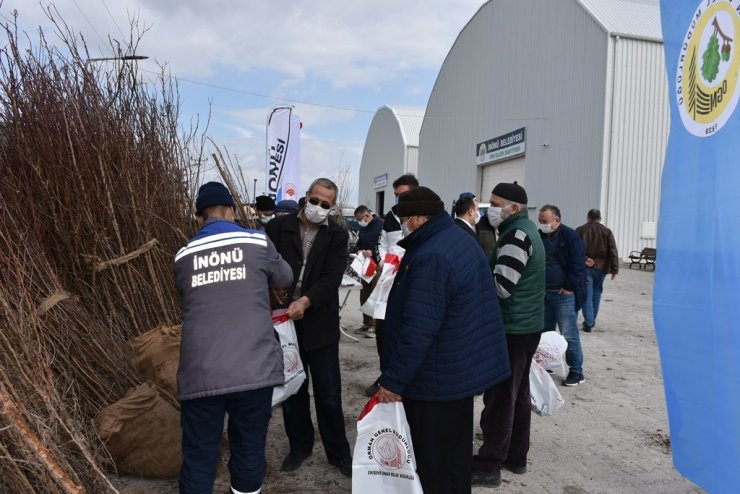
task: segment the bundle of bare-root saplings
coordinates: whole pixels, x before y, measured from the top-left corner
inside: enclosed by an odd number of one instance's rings
[[[179,303],[171,269],[173,254],[193,234],[192,195],[199,178],[203,139],[196,138],[196,130],[182,131],[178,121],[179,104],[175,87],[167,77],[144,77],[134,62],[121,60],[99,64],[88,61],[86,49],[62,22],[56,21],[55,45],[41,36],[31,42],[11,24],[6,24],[0,62],[0,492],[27,493],[113,492],[110,472],[166,477],[176,475],[180,460],[178,411],[175,399],[173,356],[179,345]],[[120,55],[134,52],[138,38],[134,35],[125,50],[113,51]]]

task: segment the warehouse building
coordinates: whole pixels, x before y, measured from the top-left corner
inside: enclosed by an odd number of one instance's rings
[[[601,208],[605,224],[614,231],[622,258],[632,250],[655,246],[661,175],[670,121],[658,1],[594,0],[493,0],[484,4],[461,32],[441,68],[427,106],[419,138],[419,181],[437,191],[449,205],[462,191],[475,190],[484,202],[497,182],[516,180],[528,189],[530,216],[535,219],[538,208],[548,203],[560,206],[565,224],[575,227],[585,222],[588,209]]]
[[[395,203],[392,186],[392,182],[404,173],[418,174],[419,133],[425,112],[415,109],[395,109],[388,106],[380,107],[374,116],[367,134],[360,167],[360,182],[358,188],[358,204],[366,205],[378,214],[385,214]]]

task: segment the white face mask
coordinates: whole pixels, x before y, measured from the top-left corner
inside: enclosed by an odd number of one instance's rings
[[[538,224],[538,228],[542,233],[547,234],[552,233],[553,229],[551,224],[545,223],[547,224],[540,224],[542,223]]]
[[[276,216],[273,215],[269,215],[271,216],[263,216],[259,218],[259,220],[262,224],[266,224]]]
[[[475,212],[474,225],[477,225],[479,222],[481,218],[479,211],[477,211]]]
[[[319,224],[323,222],[327,217],[329,213],[329,210],[321,208],[319,205],[314,205],[307,202],[304,209],[304,214],[307,220],[314,224]]]
[[[502,208],[498,207],[490,206],[487,210],[487,216],[491,225],[495,228],[499,226],[503,221]]]
[[[408,225],[408,221],[401,223],[401,228],[402,234],[404,238],[411,234],[412,232],[409,230]]]
[[[359,220],[358,223],[360,227],[364,228],[368,226],[369,224],[369,222],[365,220]]]

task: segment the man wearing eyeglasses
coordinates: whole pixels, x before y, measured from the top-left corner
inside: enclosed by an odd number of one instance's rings
[[[338,189],[331,180],[321,177],[312,183],[307,192],[305,206],[296,213],[275,218],[266,225],[266,232],[283,258],[293,269],[294,283],[290,290],[292,300],[288,308],[288,314],[295,323],[302,363],[309,377],[297,393],[282,403],[284,423],[291,450],[283,461],[281,470],[287,472],[295,470],[311,455],[314,443],[314,429],[311,418],[308,382],[312,380],[317,421],[328,462],[339,469],[342,474],[351,477],[352,463],[348,441],[346,437],[341,399],[341,383],[339,363],[339,299],[338,292],[347,262],[348,233],[329,217],[329,211],[335,205]]]

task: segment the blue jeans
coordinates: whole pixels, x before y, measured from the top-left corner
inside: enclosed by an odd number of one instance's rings
[[[545,298],[545,316],[544,331],[554,331],[556,324],[569,345],[566,351],[566,362],[570,369],[570,372],[583,376],[583,357],[579,332],[577,325],[577,313],[575,309],[575,294],[560,294],[556,292],[547,292]]]
[[[241,492],[254,492],[261,487],[266,468],[265,444],[268,425],[271,415],[272,387],[181,401],[181,416],[183,461],[179,478],[179,493],[184,494],[209,494],[213,492],[213,486],[221,442],[225,413],[228,412],[228,433],[230,449],[229,469],[231,478],[231,486]]]
[[[586,271],[587,282],[586,299],[583,305],[582,310],[585,325],[594,326],[598,314],[601,296],[603,291],[603,285],[606,273],[596,268],[587,268]]]

